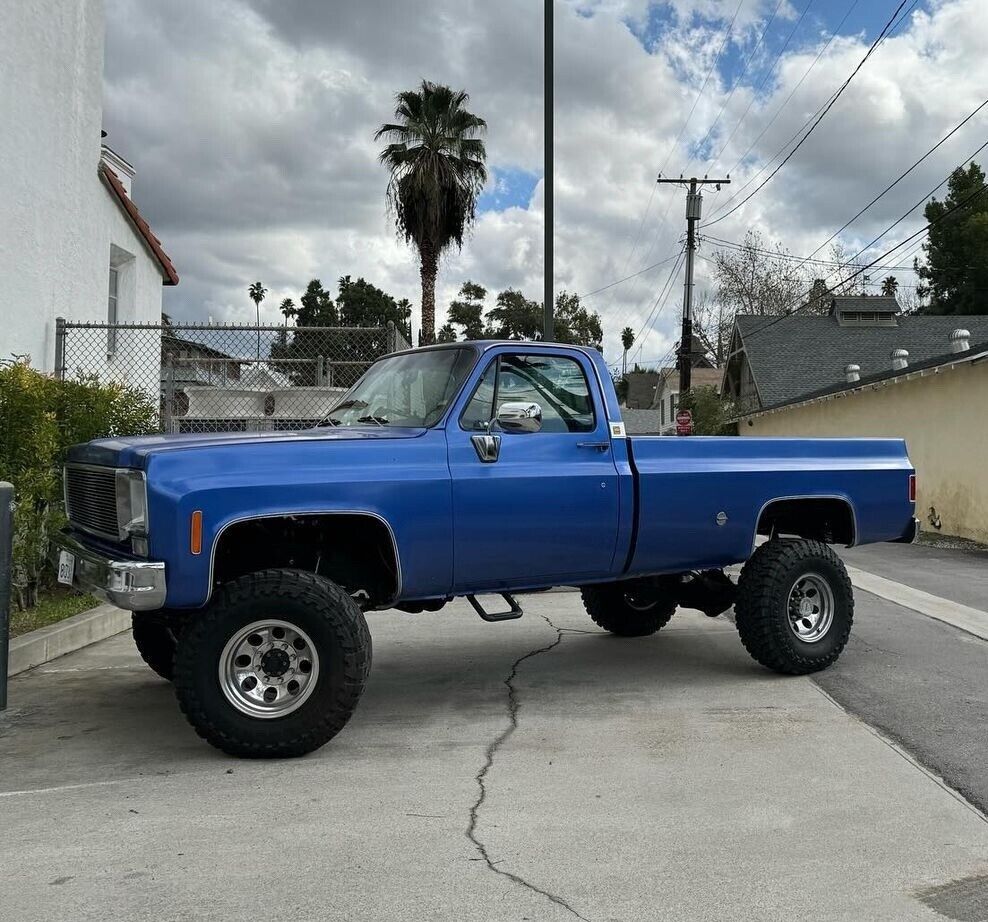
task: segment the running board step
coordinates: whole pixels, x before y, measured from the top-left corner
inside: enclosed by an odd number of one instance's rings
[[[498,593],[509,606],[509,610],[501,612],[490,612],[486,611],[478,600],[474,595],[465,596],[477,613],[484,621],[491,622],[498,622],[520,618],[523,614],[523,610],[518,604],[514,597],[506,593]]]

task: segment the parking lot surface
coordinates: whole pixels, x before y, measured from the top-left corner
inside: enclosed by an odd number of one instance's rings
[[[574,592],[525,596],[523,620],[487,625],[460,601],[435,614],[373,613],[374,667],[366,694],[349,726],[324,749],[300,761],[252,762],[229,759],[200,741],[181,717],[170,686],[143,667],[126,633],[25,674],[11,682],[11,708],[0,720],[0,868],[0,919],[37,920],[278,918],[305,920],[739,920],[933,920],[942,918],[921,901],[924,889],[988,872],[988,824],[980,813],[883,736],[838,705],[810,679],[774,676],[747,658],[731,622],[684,611],[651,639],[618,639],[595,629]],[[871,603],[859,598],[859,620]]]

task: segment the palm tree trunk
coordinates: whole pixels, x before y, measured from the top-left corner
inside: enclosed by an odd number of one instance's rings
[[[420,269],[422,293],[420,344],[427,345],[435,342],[435,286],[438,268],[438,251],[431,243],[423,243],[420,248],[421,265]]]

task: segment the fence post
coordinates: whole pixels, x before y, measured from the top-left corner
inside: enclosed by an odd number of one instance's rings
[[[165,357],[165,369],[164,396],[162,412],[162,432],[171,434],[172,428],[172,417],[174,409],[175,388],[174,371],[174,356],[173,352],[166,352]]]
[[[13,525],[12,516],[13,486],[6,482],[0,482],[0,712],[7,708],[7,691],[10,623],[9,619],[11,594]]]
[[[65,370],[65,346],[66,324],[65,318],[57,317],[56,320],[55,343],[55,353],[54,372],[57,379],[64,380]]]
[[[397,351],[396,328],[394,321],[387,321],[386,346],[386,355]]]

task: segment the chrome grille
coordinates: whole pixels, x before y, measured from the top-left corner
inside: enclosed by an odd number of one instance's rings
[[[66,512],[71,524],[115,541],[120,538],[117,516],[116,487],[116,476],[114,468],[106,468],[70,465],[65,468],[65,488]]]

